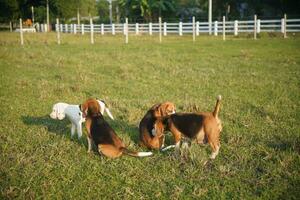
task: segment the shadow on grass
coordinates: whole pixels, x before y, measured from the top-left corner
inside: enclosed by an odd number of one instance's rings
[[[109,124],[115,131],[118,136],[122,139],[122,135],[126,133],[124,133],[125,131],[130,138],[135,144],[138,144],[139,140],[139,133],[138,126],[133,124],[129,124],[129,123],[123,120],[117,119],[113,120],[106,120]]]
[[[87,148],[87,144],[82,142],[82,138],[85,138],[85,134],[84,133],[81,139],[77,139],[77,135],[76,132],[74,138],[71,137],[71,129],[68,125],[71,123],[66,119],[62,120],[58,120],[52,119],[47,115],[44,116],[38,116],[40,117],[32,116],[21,116],[21,118],[24,124],[31,126],[41,126],[47,128],[47,131],[55,134],[61,136],[65,136],[72,141],[76,142],[81,145],[84,144]],[[84,125],[83,128],[84,130]]]
[[[274,137],[274,139],[275,140],[266,142],[268,146],[276,150],[285,151],[294,151],[300,154],[300,137],[293,138],[286,138]]]
[[[123,120],[117,119],[113,120],[109,120],[107,121],[110,125],[115,131],[118,136],[124,141],[123,135],[128,135],[130,139],[135,145],[141,149],[145,150],[150,150],[147,148],[144,146],[139,144],[139,131],[138,124],[131,124]],[[165,139],[165,143],[166,147],[168,145],[174,144],[173,136],[169,133],[166,132]],[[156,150],[151,150],[149,151],[154,151]]]

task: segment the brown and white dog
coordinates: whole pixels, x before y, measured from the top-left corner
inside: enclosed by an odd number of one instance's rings
[[[196,140],[198,144],[202,144],[209,143],[212,149],[212,153],[210,157],[211,159],[215,159],[219,152],[220,146],[220,133],[222,130],[222,126],[221,121],[218,116],[220,108],[221,97],[220,94],[217,98],[216,106],[213,112],[189,113],[179,113],[173,114],[169,116],[157,119],[155,123],[155,131],[158,135],[162,134],[165,130],[169,130],[173,134],[175,142],[175,147],[178,152],[180,146],[180,142],[183,137],[194,140]],[[165,150],[167,147],[161,150]]]
[[[138,157],[142,157],[151,156],[153,152],[135,152],[127,149],[121,139],[117,136],[115,132],[110,126],[104,119],[100,111],[99,103],[95,99],[89,99],[81,105],[81,110],[85,118],[86,116],[86,126],[88,134],[89,141],[90,143],[93,141],[97,147],[99,153],[104,155],[110,158],[116,158],[122,155],[123,153],[132,156]]]
[[[160,131],[159,134],[155,134],[154,128],[154,124],[157,119],[158,118],[166,116],[175,113],[175,107],[174,103],[168,102],[163,102],[165,103],[156,104],[154,105],[150,108],[142,119],[139,125],[139,134],[140,144],[145,146],[150,149],[159,149],[163,147],[164,145],[164,134]]]

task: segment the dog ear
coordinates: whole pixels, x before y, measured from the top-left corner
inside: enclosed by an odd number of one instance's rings
[[[158,118],[162,116],[162,113],[161,104],[156,104],[156,105],[152,107],[154,111],[154,115],[157,119]]]
[[[79,105],[80,110],[82,113],[82,117],[85,118],[86,118],[86,117],[88,113],[88,106],[87,102],[83,102],[85,103]]]

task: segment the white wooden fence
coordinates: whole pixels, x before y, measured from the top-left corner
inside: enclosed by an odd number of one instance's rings
[[[91,32],[91,26],[93,26],[93,32],[101,34],[111,34],[113,35],[123,33],[125,36],[126,32],[126,23],[122,24],[83,24],[79,25],[75,24],[59,24],[59,30],[64,33],[83,34]],[[255,20],[242,21],[237,20],[233,21],[225,21],[225,30],[226,34],[230,34],[237,35],[240,33],[253,33],[255,24]],[[176,34],[180,35],[193,33],[193,23],[185,23],[181,22],[177,23],[171,23],[163,22],[161,25],[161,30],[163,35],[165,36],[169,34]],[[256,29],[257,33],[264,32],[280,32],[284,34],[285,18],[277,20],[262,20],[258,19]],[[131,34],[147,34],[151,35],[155,33],[159,33],[159,23],[135,23],[133,24],[128,24],[128,32]],[[300,32],[300,19],[286,19],[286,32]],[[209,22],[195,22],[196,35],[203,33],[209,33]],[[212,24],[212,33],[215,35],[221,34],[223,31],[223,21],[214,21]],[[40,24],[37,28],[39,32],[43,32],[47,31],[45,24]],[[57,23],[55,29],[58,30]]]

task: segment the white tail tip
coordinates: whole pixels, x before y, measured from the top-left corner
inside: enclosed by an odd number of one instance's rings
[[[221,94],[220,96],[219,94],[217,97],[217,101],[218,99],[220,101],[222,98]]]
[[[114,120],[114,118],[108,108],[105,108],[105,110],[109,117],[113,120]]]
[[[142,157],[152,156],[154,154],[151,152],[139,152],[138,151],[137,156]]]
[[[175,148],[175,145],[170,145],[166,147],[161,149],[161,151],[165,151],[172,148]]]

